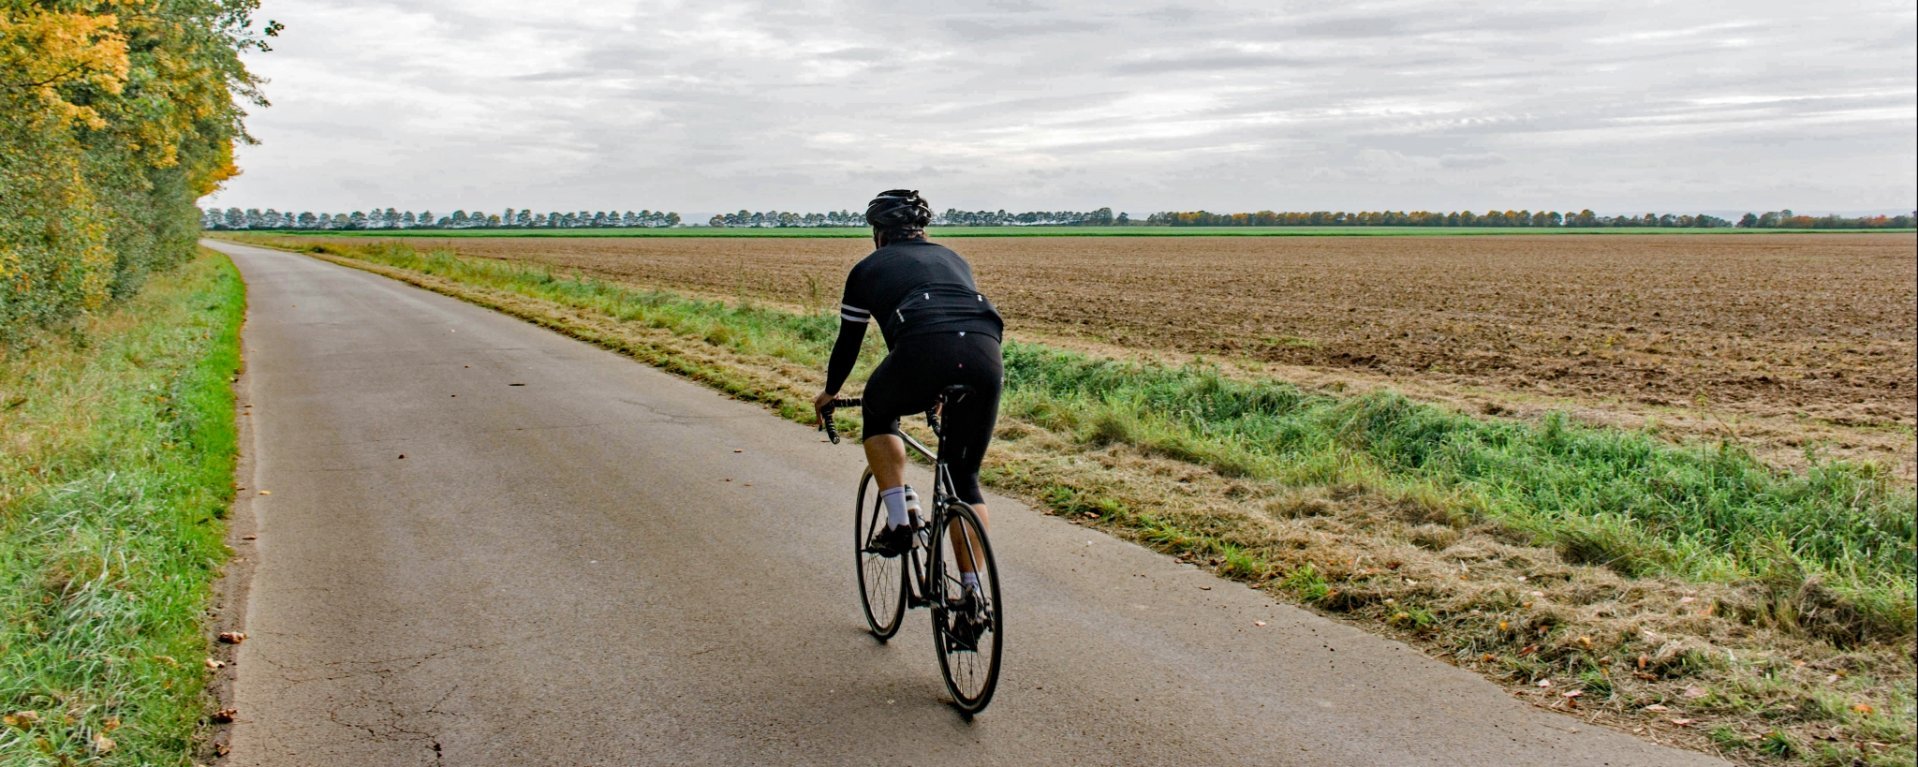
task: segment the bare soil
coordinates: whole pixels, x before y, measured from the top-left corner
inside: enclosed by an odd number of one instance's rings
[[[1007,316],[1012,333],[1151,354],[1196,355],[1305,377],[1327,387],[1384,385],[1496,414],[1558,408],[1592,421],[1749,442],[1785,464],[1801,462],[1809,451],[1882,461],[1908,480],[1914,474],[1913,433],[1918,397],[1918,240],[1904,234],[1744,236],[1587,236],[1399,238],[971,238],[953,242]],[[836,303],[845,271],[870,249],[860,240],[720,238],[544,239],[408,239],[417,248],[447,247],[465,255],[534,262],[660,287],[823,307]]]

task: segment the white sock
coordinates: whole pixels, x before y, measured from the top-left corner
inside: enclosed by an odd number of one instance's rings
[[[904,485],[904,503],[910,517],[914,519],[923,520],[924,516],[919,497],[916,491],[909,485]]]
[[[887,509],[888,523],[889,528],[907,524],[908,518],[906,499],[906,488],[902,486],[881,490],[880,497]]]
[[[979,586],[979,580],[976,572],[961,573],[962,585],[968,588]]]

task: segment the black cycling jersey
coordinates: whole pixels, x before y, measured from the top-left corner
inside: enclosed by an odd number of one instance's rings
[[[903,339],[926,334],[982,334],[999,341],[1004,325],[996,309],[976,288],[969,265],[949,248],[923,240],[904,240],[878,249],[854,266],[848,275],[841,307],[841,329],[828,365],[827,391],[837,392],[852,370],[868,322],[877,320],[889,350],[897,347]]]

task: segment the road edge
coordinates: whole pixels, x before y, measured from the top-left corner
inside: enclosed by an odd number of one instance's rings
[[[247,329],[252,317],[250,286],[236,265],[232,266],[242,285],[243,308],[239,328],[239,365],[231,385],[236,442],[232,500],[226,514],[225,545],[229,557],[214,585],[204,632],[210,649],[207,694],[213,711],[235,710],[235,686],[239,672],[237,643],[222,641],[221,635],[244,636],[249,597],[256,564],[258,522],[252,503],[257,461],[257,436],[250,416],[253,377],[250,368]],[[195,739],[199,746],[199,758],[209,763],[222,763],[228,753],[234,722],[215,717],[203,723],[201,735]],[[201,241],[201,247],[218,252]],[[230,255],[219,253],[231,263]]]

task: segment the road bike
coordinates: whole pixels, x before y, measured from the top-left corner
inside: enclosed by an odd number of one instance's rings
[[[898,631],[906,608],[929,608],[933,639],[944,681],[955,707],[968,719],[988,706],[997,685],[1003,646],[1003,605],[996,566],[985,529],[972,506],[956,498],[948,465],[937,452],[909,435],[900,434],[909,449],[931,462],[935,473],[928,520],[913,520],[915,531],[913,547],[903,555],[888,557],[874,551],[873,538],[883,529],[887,515],[870,468],[862,476],[855,505],[854,552],[862,608],[871,634],[883,644]],[[966,386],[952,386],[941,392],[935,405],[925,416],[936,440],[943,443],[940,413],[945,403],[957,401],[970,393]],[[835,445],[840,438],[832,414],[834,408],[860,405],[860,399],[835,399],[825,411],[821,426]],[[978,588],[969,595],[962,581],[962,572],[977,573]]]

